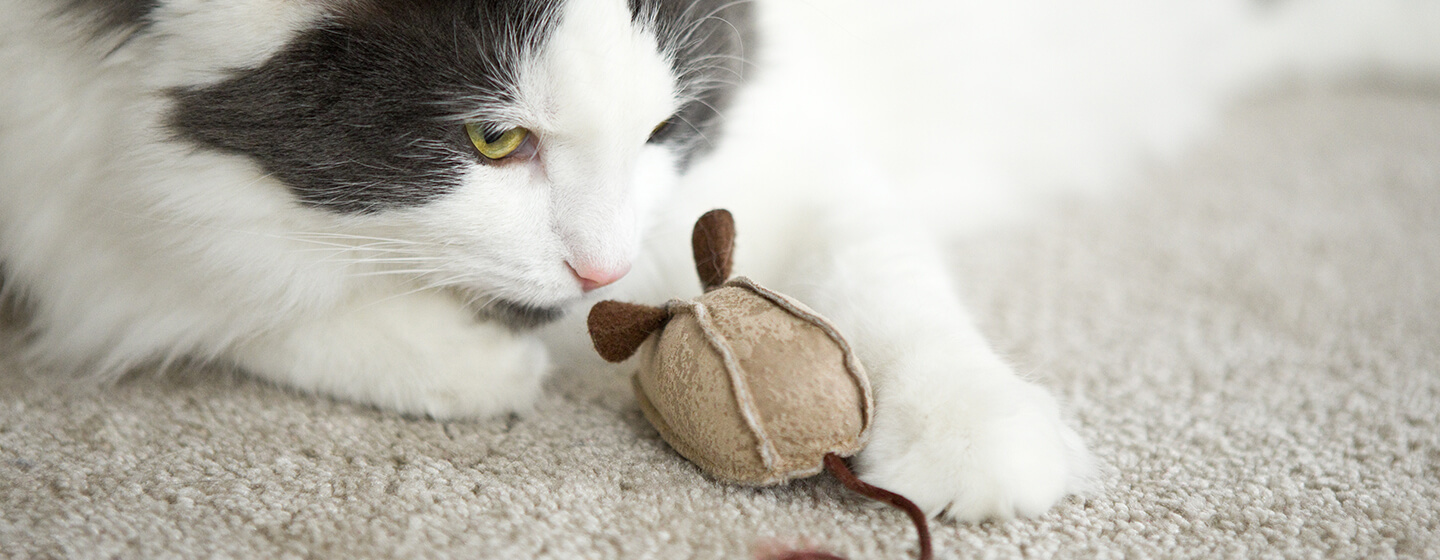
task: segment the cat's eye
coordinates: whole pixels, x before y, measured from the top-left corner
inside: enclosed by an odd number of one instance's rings
[[[465,128],[470,139],[482,156],[491,160],[501,160],[516,154],[524,146],[531,135],[528,129],[521,127],[516,127],[497,134],[487,135],[482,126],[476,123],[466,123]]]
[[[658,141],[661,135],[669,129],[671,123],[669,119],[656,125],[652,130],[647,141],[652,143]]]

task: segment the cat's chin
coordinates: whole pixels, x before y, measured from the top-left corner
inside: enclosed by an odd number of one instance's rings
[[[568,309],[567,302],[545,305],[490,296],[479,296],[461,288],[452,288],[452,291],[479,320],[500,323],[513,330],[524,331],[540,328],[562,318]]]
[[[506,300],[494,300],[482,306],[471,306],[475,315],[482,320],[499,322],[514,330],[530,330],[545,326],[563,317],[567,311],[565,306],[542,306]]]

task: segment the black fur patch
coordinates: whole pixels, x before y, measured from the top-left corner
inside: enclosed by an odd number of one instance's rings
[[[258,68],[238,70],[233,77],[214,85],[171,92],[177,104],[169,122],[178,137],[211,149],[248,156],[285,185],[304,203],[339,213],[363,213],[424,204],[456,189],[463,168],[479,158],[454,115],[477,112],[477,98],[498,106],[511,102],[510,86],[518,78],[518,52],[539,52],[559,19],[563,0],[375,0],[350,7],[348,12],[300,35]],[[679,148],[686,161],[709,148],[724,109],[744,72],[745,49],[751,47],[749,7],[731,0],[629,0],[636,21],[653,29],[669,53],[688,102],[652,140]]]
[[[558,307],[544,307],[506,300],[495,300],[476,310],[476,315],[482,319],[498,321],[504,324],[512,330],[522,332],[538,328],[551,323],[565,316],[565,309]]]
[[[140,30],[149,24],[149,16],[158,6],[160,0],[63,0],[59,13],[80,15],[92,21],[97,35],[107,35],[119,32],[132,32]]]
[[[665,127],[652,137],[652,142],[666,143],[683,147],[685,155],[682,165],[688,165],[693,158],[710,150],[719,133],[724,111],[743,82],[756,47],[752,9],[749,2],[733,0],[628,0],[636,21],[652,30],[661,42],[661,48],[672,56],[671,62],[687,101]]]
[[[336,212],[359,213],[422,204],[452,191],[459,184],[461,168],[479,157],[454,115],[478,109],[464,104],[466,99],[508,103],[518,64],[516,53],[541,47],[555,21],[558,4],[552,0],[499,0],[477,1],[431,0],[375,1],[301,35],[260,67],[240,71],[232,78],[212,86],[172,92],[177,103],[170,125],[181,137],[212,149],[249,156],[308,204]]]

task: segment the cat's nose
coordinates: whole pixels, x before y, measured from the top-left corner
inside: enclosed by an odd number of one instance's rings
[[[625,276],[630,271],[631,265],[628,263],[621,263],[617,265],[603,266],[588,265],[583,263],[575,264],[567,262],[567,266],[575,277],[579,280],[583,291],[588,292],[611,284]]]

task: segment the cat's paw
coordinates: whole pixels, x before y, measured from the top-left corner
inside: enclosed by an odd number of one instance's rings
[[[533,336],[515,333],[505,326],[490,322],[470,322],[443,333],[429,333],[426,339],[412,339],[410,347],[394,356],[409,373],[404,380],[397,379],[403,386],[390,385],[380,397],[391,399],[387,406],[401,412],[441,419],[494,416],[502,413],[527,411],[540,396],[542,382],[550,367],[549,356],[542,343]]]
[[[478,321],[454,300],[438,294],[419,293],[356,305],[289,325],[237,347],[231,354],[243,368],[258,375],[295,388],[409,414],[438,418],[479,417],[527,410],[539,396],[543,379],[549,368],[549,356],[539,339],[492,322]]]
[[[1077,434],[1062,422],[1055,399],[1044,389],[1007,374],[976,383],[942,383],[877,395],[877,407],[870,443],[857,459],[861,477],[870,483],[906,496],[932,517],[940,515],[965,522],[1039,515],[1068,494],[1085,490],[1093,479],[1094,463]]]

